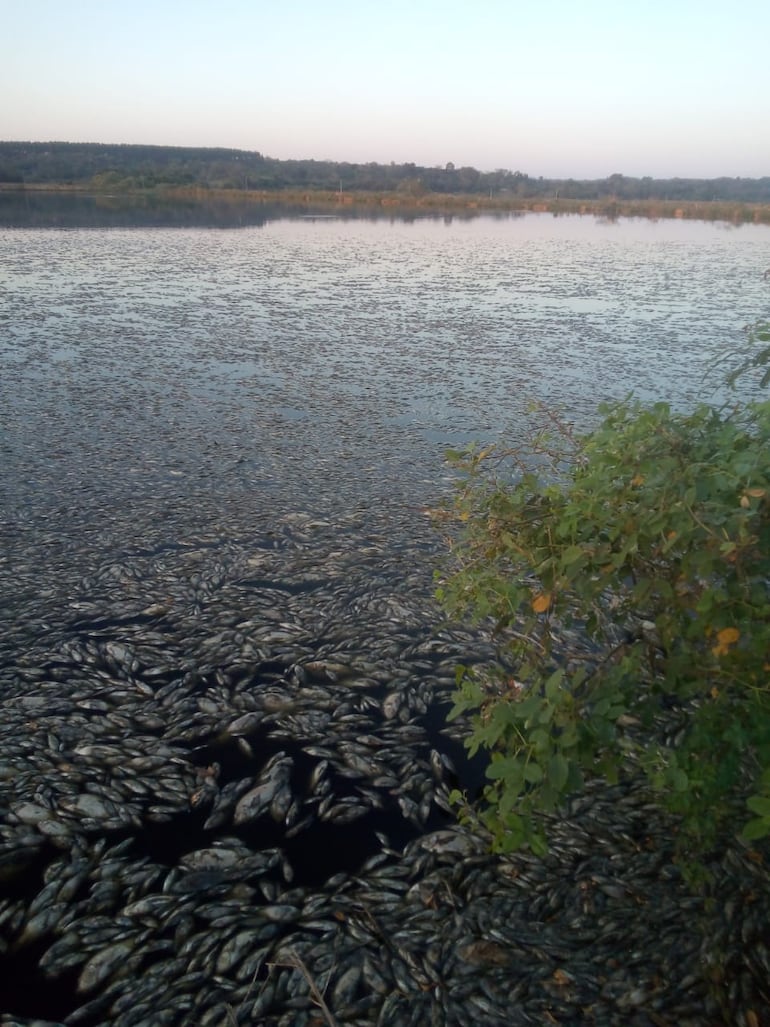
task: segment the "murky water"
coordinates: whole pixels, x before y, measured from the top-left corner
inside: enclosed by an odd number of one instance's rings
[[[620,221],[532,214],[496,218],[391,220],[284,218],[238,229],[178,228],[0,229],[0,501],[5,528],[35,546],[36,530],[72,539],[47,577],[61,578],[66,563],[83,573],[82,543],[88,539],[92,561],[122,545],[160,546],[192,532],[236,533],[296,509],[318,512],[367,510],[391,546],[405,547],[424,519],[416,511],[447,486],[444,449],[472,439],[515,439],[534,399],[544,400],[581,425],[591,424],[597,402],[635,393],[644,400],[664,399],[683,406],[714,395],[720,375],[707,376],[714,359],[742,341],[742,327],[767,309],[770,231],[765,227],[682,222]]]
[[[293,879],[292,903],[339,902],[334,889],[367,858],[388,859],[409,882],[424,863],[395,851],[451,819],[435,797],[442,756],[455,761],[463,788],[473,786],[457,733],[443,724],[456,664],[491,656],[481,632],[443,624],[430,596],[444,547],[423,511],[450,487],[443,451],[468,439],[516,438],[533,399],[545,400],[583,427],[592,423],[596,404],[628,393],[685,406],[718,395],[719,376],[705,377],[716,357],[743,341],[742,326],[768,310],[770,229],[675,222],[619,222],[532,215],[506,218],[389,220],[286,218],[240,227],[0,228],[0,857],[6,872],[2,928],[12,927],[0,977],[0,1009],[59,1020],[133,1024],[140,982],[153,1023],[159,1008],[197,1010],[179,1022],[214,1022],[222,1000],[248,1012],[255,969],[239,980],[227,928],[201,927],[189,949],[224,990],[220,996],[164,935],[165,921],[136,935],[130,912],[138,895],[162,904],[170,888],[172,912],[214,910],[229,879],[183,874],[213,844],[240,863],[278,845],[292,875],[238,895],[232,931],[259,920]],[[228,787],[251,788],[276,754],[294,768],[277,797],[293,804],[245,822],[227,810],[208,820]],[[116,945],[135,954],[126,978],[89,980]],[[281,929],[309,960],[334,953],[292,919]],[[483,917],[518,930],[497,876]],[[439,921],[465,938],[471,928],[454,908]],[[142,971],[156,950],[175,960],[154,977]],[[510,968],[500,969],[500,1006],[510,1007]],[[467,969],[441,957],[439,971],[463,980]],[[563,880],[576,887],[573,853],[567,846]],[[643,927],[657,953],[661,934],[650,914]],[[548,879],[541,890],[551,922],[555,884]],[[433,1002],[420,979],[405,994]],[[459,1002],[451,1022],[479,1019]],[[329,938],[345,935],[333,906]],[[79,874],[98,882],[92,890],[71,885]],[[104,863],[104,847],[118,841],[122,852]],[[353,971],[361,954],[358,935],[351,944]],[[688,910],[677,938],[692,936]],[[335,984],[338,1007],[348,994]]]
[[[770,232],[760,225],[735,228],[703,223],[629,221],[606,225],[587,218],[529,215],[499,219],[400,222],[323,219],[282,220],[246,229],[12,230],[0,233],[2,408],[6,498],[17,509],[47,501],[64,487],[74,470],[123,491],[164,490],[175,476],[198,482],[207,475],[256,491],[288,478],[324,495],[401,492],[409,479],[440,476],[442,446],[464,440],[514,435],[531,400],[544,399],[583,423],[598,401],[627,394],[685,404],[714,393],[705,375],[714,358],[740,341],[742,326],[767,308],[768,286],[761,275],[770,262]]]

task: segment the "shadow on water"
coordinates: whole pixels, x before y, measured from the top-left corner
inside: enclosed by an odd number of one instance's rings
[[[263,201],[258,199],[236,198],[165,196],[158,194],[114,194],[32,190],[0,190],[0,228],[45,228],[66,229],[89,228],[233,228],[262,227],[271,222],[287,218],[301,218],[307,220],[383,220],[413,223],[419,220],[469,220],[479,216],[478,212],[458,211],[449,216],[438,212],[419,214],[409,207],[384,209],[374,206],[347,206],[342,210],[329,213],[330,208],[312,204]],[[505,213],[506,218],[520,217],[520,212]]]
[[[0,227],[27,228],[217,228],[260,227],[289,213],[290,209],[284,205],[176,198],[172,200],[158,196],[111,196],[100,194],[42,192],[34,191],[0,191]]]
[[[52,980],[45,976],[40,969],[38,963],[51,944],[52,938],[45,937],[19,950],[6,954],[3,959],[3,979],[0,983],[0,1009],[8,1012],[1,1022],[11,1025],[17,1022],[10,1017],[21,1017],[59,1024],[83,1004],[82,997],[77,992],[77,982],[82,967],[63,973]],[[98,1022],[98,1017],[77,1021],[86,1027]]]

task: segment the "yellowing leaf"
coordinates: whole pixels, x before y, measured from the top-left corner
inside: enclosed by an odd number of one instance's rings
[[[644,482],[644,478],[641,474],[637,474],[631,479],[630,486],[641,486]]]
[[[734,627],[728,627],[721,630],[717,634],[717,639],[720,645],[727,646],[736,643],[740,637],[740,633],[738,629]]]
[[[740,633],[738,629],[734,627],[728,627],[719,631],[716,636],[718,644],[712,648],[712,653],[718,657],[729,654],[730,646],[735,644],[740,637]]]
[[[535,613],[543,613],[547,611],[551,604],[551,597],[550,593],[540,593],[532,602],[532,608]]]

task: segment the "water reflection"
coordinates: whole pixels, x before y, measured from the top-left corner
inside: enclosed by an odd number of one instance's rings
[[[446,213],[442,211],[430,212],[404,207],[347,206],[331,212],[328,206],[278,203],[251,198],[225,197],[166,197],[156,194],[112,195],[29,190],[0,190],[0,227],[11,228],[217,228],[262,227],[268,223],[286,218],[300,218],[310,221],[334,220],[341,221],[379,221],[413,223],[424,221],[442,221],[449,226],[459,221],[470,221],[482,216],[500,220],[509,220],[522,216],[522,212],[481,213],[475,210]]]
[[[259,227],[283,213],[274,205],[210,200],[176,199],[172,201],[155,196],[90,195],[79,193],[50,193],[34,191],[0,191],[0,227],[39,228],[188,227],[230,228],[244,226]]]

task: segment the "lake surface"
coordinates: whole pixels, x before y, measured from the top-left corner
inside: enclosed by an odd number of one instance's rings
[[[766,909],[743,900],[768,893],[760,864],[727,860],[713,888],[726,899],[709,910],[691,905],[669,863],[672,830],[652,825],[646,798],[595,794],[580,814],[553,825],[563,832],[541,873],[526,859],[509,879],[470,828],[455,825],[445,795],[455,781],[473,797],[483,780],[483,758],[465,760],[462,720],[445,723],[457,665],[492,658],[494,649],[480,628],[444,624],[431,596],[446,546],[424,511],[451,487],[444,449],[472,439],[518,439],[533,399],[555,406],[582,428],[594,422],[596,403],[629,393],[682,406],[718,396],[719,376],[705,378],[712,361],[743,341],[742,327],[769,309],[770,227],[532,216],[464,218],[286,217],[262,208],[126,210],[122,201],[29,197],[28,216],[16,205],[5,221],[0,193],[0,855],[7,948],[0,959],[0,1007],[12,1015],[58,1022],[218,1022],[299,1016],[290,969],[266,989],[267,965],[283,951],[302,953],[313,979],[326,981],[335,1011],[348,999],[338,980],[361,969],[360,988],[373,1022],[475,1022],[505,1022],[514,974],[530,1022],[572,1022],[590,1007],[603,1022],[617,1022],[639,1003],[626,967],[612,958],[622,937],[660,1015],[682,1023],[703,995],[699,976],[751,937],[752,976],[724,980],[731,993],[764,995]],[[462,955],[490,926],[512,964]],[[567,969],[566,1012],[554,1005],[557,967]],[[705,959],[693,922],[719,950]],[[437,950],[436,973],[423,958]]]
[[[613,222],[544,214],[441,218],[285,217],[259,211],[242,227],[185,226],[189,208],[178,227],[115,227],[21,228],[0,228],[0,482],[8,594],[57,590],[111,553],[171,546],[192,532],[234,536],[299,510],[314,515],[357,516],[361,538],[374,535],[390,547],[405,547],[426,529],[419,510],[447,489],[444,449],[474,439],[511,439],[519,436],[532,400],[543,400],[583,427],[592,424],[596,403],[628,394],[683,406],[718,396],[719,374],[707,375],[714,360],[743,341],[743,326],[767,311],[770,288],[762,273],[770,266],[770,229],[763,226],[636,220]],[[63,224],[81,223],[61,197]],[[32,221],[58,224],[49,207]]]

